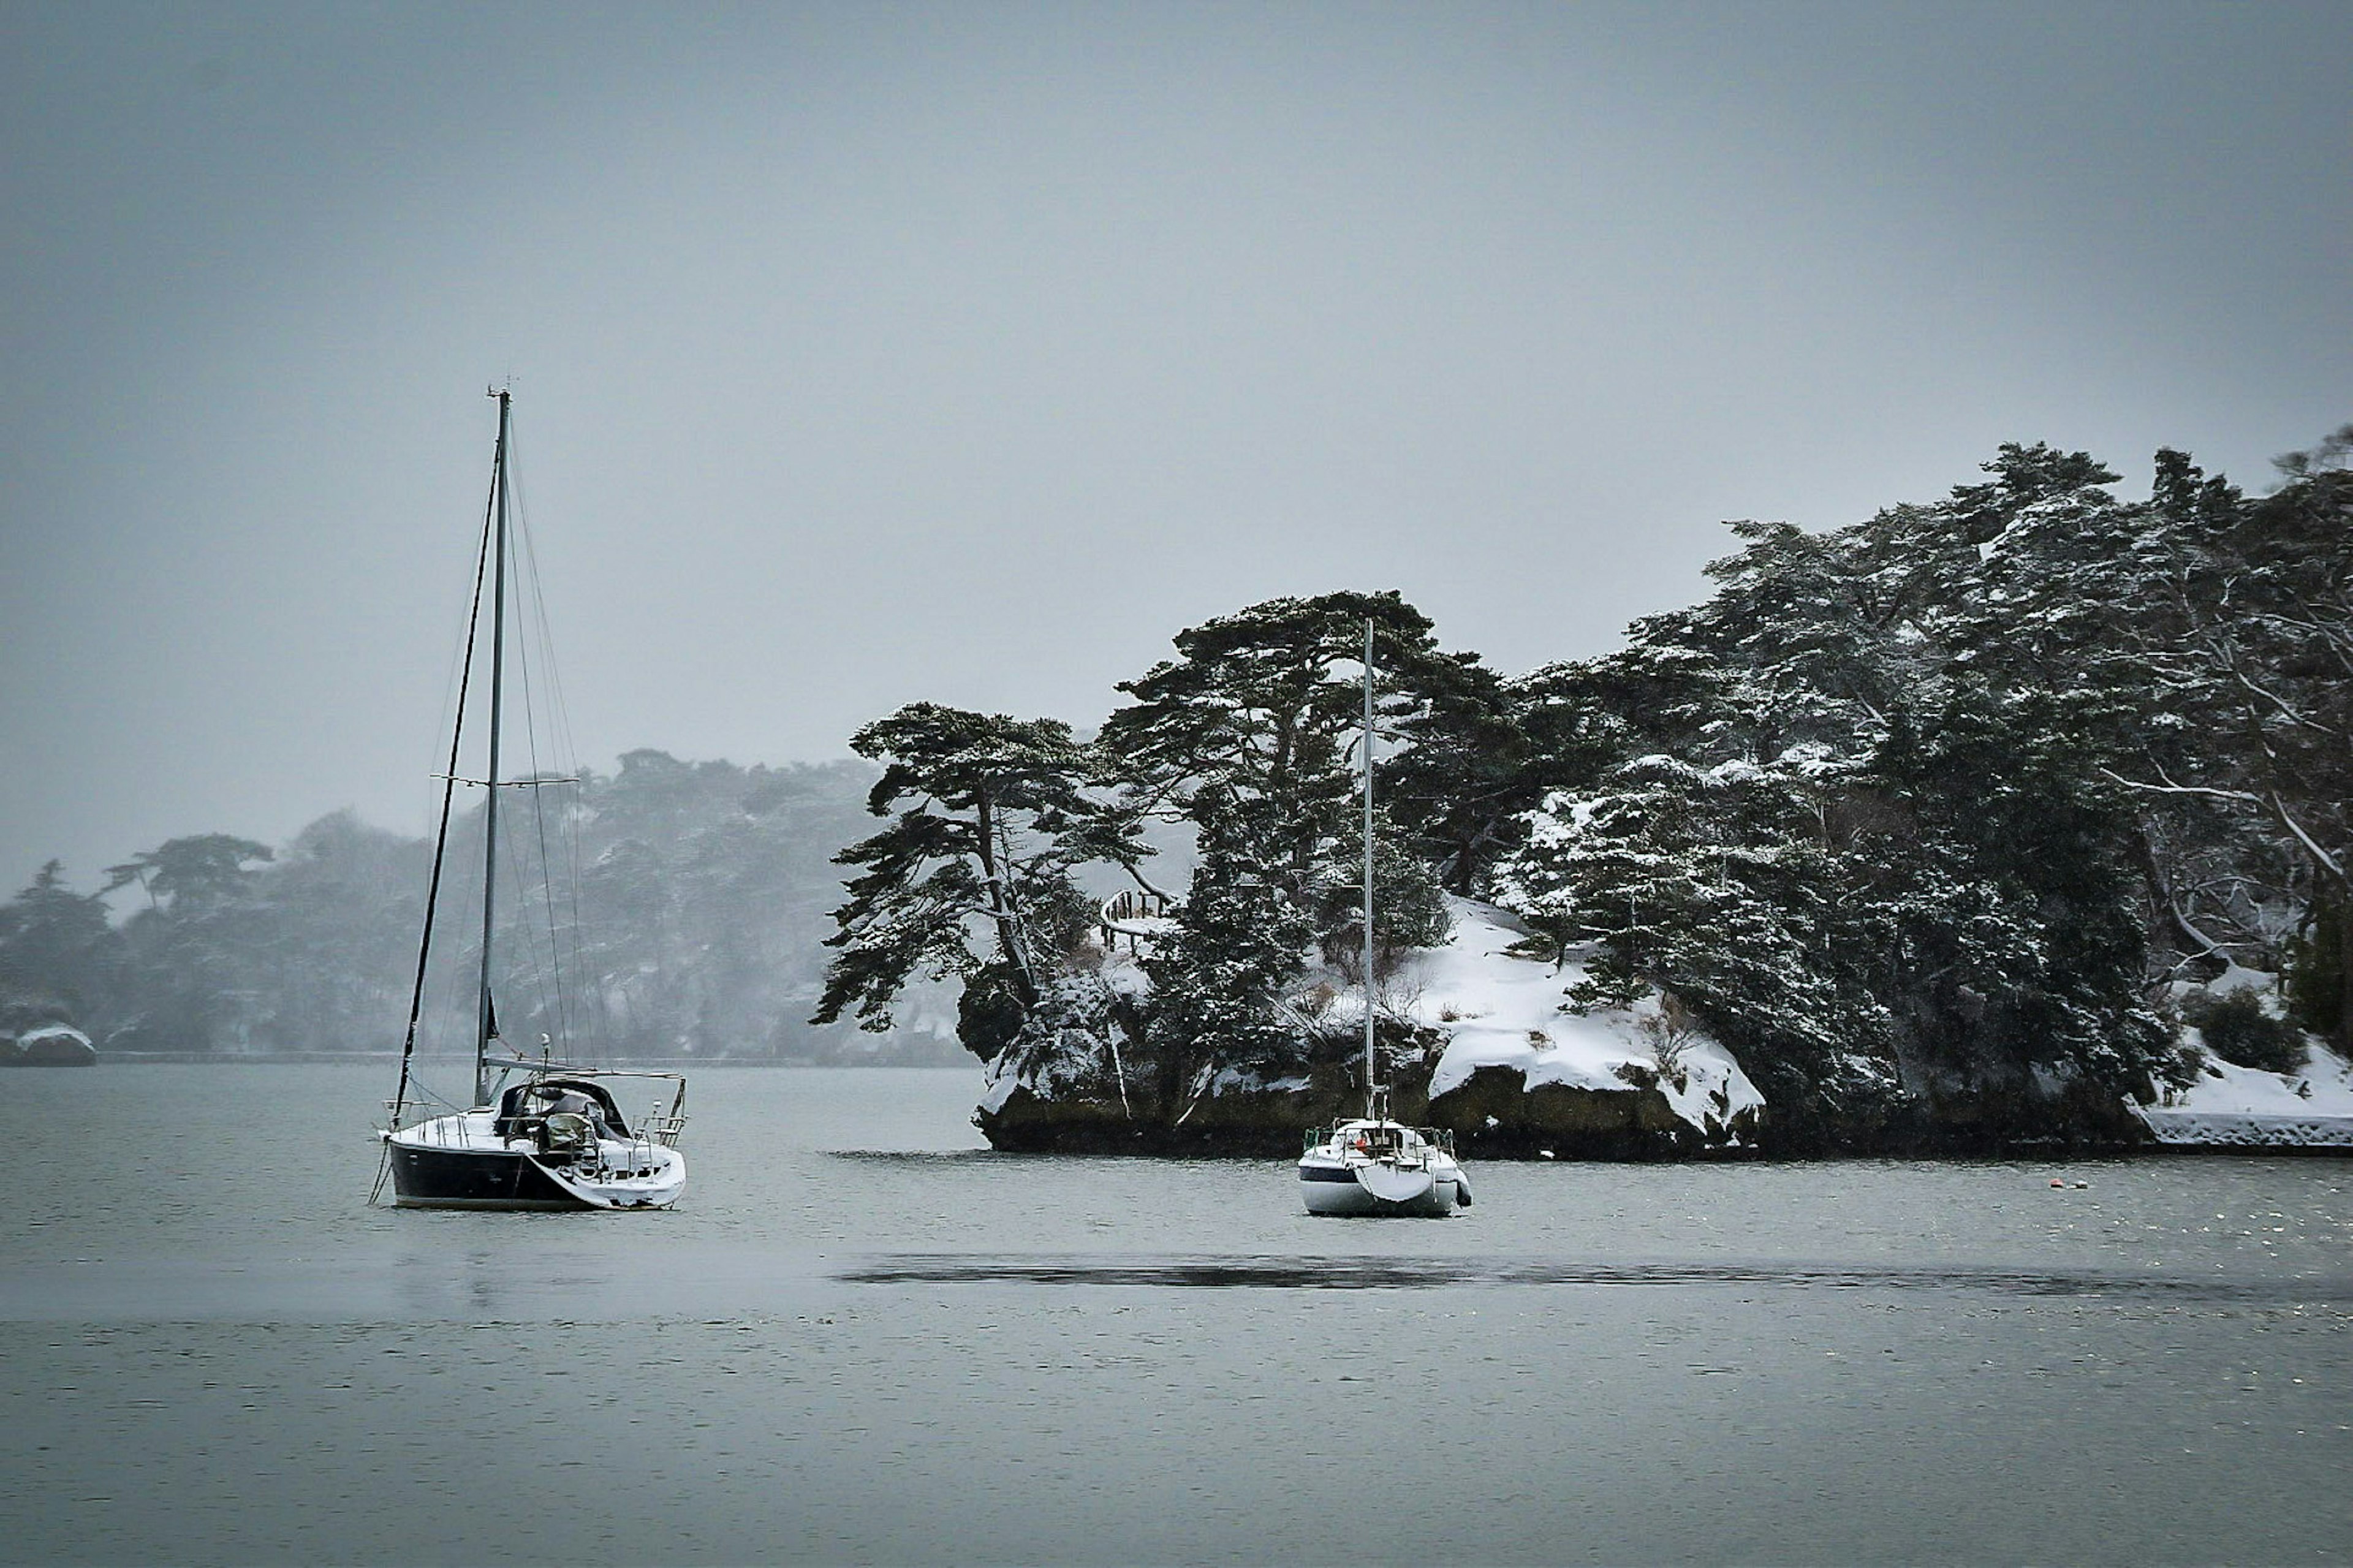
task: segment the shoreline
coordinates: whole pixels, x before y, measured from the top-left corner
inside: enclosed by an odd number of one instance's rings
[[[1465,1158],[1518,1163],[1806,1163],[1845,1160],[1985,1162],[2260,1155],[2353,1159],[2353,1125],[2342,1142],[2219,1138],[2195,1142],[2151,1137],[2147,1142],[2042,1137],[1983,1142],[1946,1138],[1857,1142],[1853,1146],[1798,1151],[1751,1145],[1673,1152],[1577,1149],[1574,1135],[1556,1139],[1566,1146],[1552,1155],[1517,1147],[1465,1148]],[[1166,1138],[1143,1129],[1112,1137],[1098,1126],[992,1150],[1015,1156],[1064,1154],[1154,1159],[1288,1158],[1296,1134],[1285,1128],[1277,1138],[1260,1129],[1246,1136]],[[159,1066],[266,1067],[331,1065],[395,1067],[401,1058],[394,1050],[233,1054],[192,1052],[102,1052],[86,1063],[10,1062],[16,1067]],[[610,1064],[611,1070],[681,1071],[715,1068],[807,1070],[955,1071],[961,1064],[828,1063],[807,1058],[698,1057],[633,1059]],[[418,1057],[417,1061],[442,1068],[465,1066],[470,1058],[459,1056]]]

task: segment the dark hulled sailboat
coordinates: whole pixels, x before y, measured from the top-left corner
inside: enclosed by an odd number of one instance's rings
[[[487,706],[486,794],[480,965],[471,1104],[463,1108],[424,1098],[412,1071],[457,784],[475,648],[470,632],[465,655],[398,1087],[390,1105],[377,1191],[389,1175],[396,1206],[499,1209],[641,1209],[668,1207],[683,1194],[687,1162],[677,1145],[684,1120],[684,1079],[677,1074],[617,1072],[563,1065],[545,1048],[535,1061],[503,1052],[492,993],[501,789],[538,786],[543,780],[501,781],[500,749],[504,689],[512,445],[511,393],[495,390],[500,414],[491,486],[475,583],[473,624],[479,625],[485,578],[491,585],[490,689]],[[666,1096],[632,1124],[612,1091],[625,1080],[654,1081]]]

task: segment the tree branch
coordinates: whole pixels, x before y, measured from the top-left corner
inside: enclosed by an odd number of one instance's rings
[[[2101,764],[2096,770],[2114,783],[2123,787],[2147,793],[2200,795],[2261,805],[2267,804],[2263,797],[2249,792],[2221,789],[2209,786],[2176,784],[2159,768],[2158,776],[2167,780],[2162,785],[2125,778]]]

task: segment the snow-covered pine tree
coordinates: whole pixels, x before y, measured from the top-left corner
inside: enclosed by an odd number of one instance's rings
[[[2163,1054],[2163,1033],[2143,1002],[2133,816],[2100,768],[2116,757],[2115,738],[2156,706],[2114,637],[2116,599],[2092,580],[2138,549],[2139,521],[2104,489],[2114,477],[2086,455],[2009,446],[1987,467],[1993,479],[1932,505],[1893,508],[1852,529],[1814,536],[1783,525],[1735,524],[1744,551],[1711,568],[1719,590],[1705,605],[1639,623],[1620,665],[1675,674],[1670,702],[1630,682],[1588,688],[1615,697],[1621,758],[1591,785],[1556,793],[1529,818],[1529,840],[1497,879],[1509,902],[1556,942],[1600,942],[1586,1000],[1618,1001],[1653,985],[1672,992],[1776,1085],[1779,1113],[1870,1110],[1902,1066],[1915,1093],[2000,1092],[2037,1072],[2125,1089]]]
[[[1396,757],[1421,735],[1440,731],[1439,695],[1476,691],[1475,659],[1438,650],[1429,620],[1395,593],[1345,593],[1265,602],[1176,634],[1178,656],[1120,688],[1135,700],[1107,720],[1099,742],[1121,773],[1133,807],[1191,823],[1201,855],[1175,930],[1146,967],[1153,979],[1151,1046],[1165,1080],[1187,1083],[1208,1059],[1272,1067],[1301,1062],[1307,1031],[1280,1015],[1281,993],[1298,981],[1316,943],[1335,952],[1361,939],[1359,774],[1351,763],[1362,722],[1361,673],[1367,621],[1375,627],[1376,710],[1385,752]],[[1441,940],[1446,924],[1438,880],[1387,814],[1377,819],[1377,936],[1391,948]]]
[[[1842,767],[1809,744],[1763,764],[1731,760],[1705,768],[1655,752],[1626,762],[1589,790],[1556,792],[1532,818],[1529,841],[1499,875],[1500,896],[1565,953],[1574,944],[1589,944],[1586,979],[1568,992],[1580,1007],[1623,1005],[1654,991],[1667,992],[1731,1047],[1774,1102],[1792,1115],[1827,1109],[1852,1118],[1876,1113],[1894,1079],[1892,1018],[1870,985],[1873,913],[1852,885],[1858,871],[1828,838],[1826,805],[1843,790]]]
[[[1212,783],[1187,796],[1187,813],[1197,826],[1199,858],[1173,932],[1143,963],[1152,986],[1144,1052],[1158,1121],[1176,1124],[1219,1067],[1278,1075],[1301,1062],[1306,1032],[1281,1004],[1294,984],[1315,928],[1309,908],[1278,879],[1262,874],[1257,854],[1272,831],[1263,820],[1270,804]]]
[[[1448,890],[1466,897],[1480,893],[1493,862],[1515,842],[1521,814],[1541,795],[1546,772],[1538,766],[1521,712],[1521,692],[1467,652],[1422,660],[1416,704],[1392,716],[1388,753],[1377,761],[1377,793],[1382,809]]]
[[[1141,810],[1183,816],[1197,793],[1209,788],[1229,801],[1233,830],[1259,836],[1250,847],[1261,870],[1295,897],[1303,896],[1318,862],[1338,840],[1353,837],[1356,776],[1349,763],[1362,713],[1358,669],[1368,619],[1376,628],[1380,712],[1387,731],[1405,710],[1419,710],[1432,668],[1448,661],[1435,647],[1429,620],[1391,592],[1271,600],[1176,634],[1177,657],[1118,687],[1134,700],[1108,718],[1099,737]]]
[[[2168,697],[2171,744],[2150,744],[2115,769],[2149,812],[2202,851],[2166,879],[2168,900],[2191,917],[2172,921],[2181,938],[2215,948],[2239,947],[2285,959],[2295,1014],[2345,1051],[2353,1049],[2353,1000],[2339,978],[2353,963],[2353,426],[2279,463],[2286,482],[2273,495],[2250,502],[2221,480],[2206,479],[2181,453],[2162,453],[2151,511],[2168,524],[2184,564],[2137,625],[2146,628],[2142,651]]]
[[[1104,799],[1097,756],[1057,720],[1017,720],[917,702],[865,727],[851,740],[854,751],[885,766],[868,800],[871,815],[892,818],[883,830],[839,852],[838,863],[856,868],[827,944],[837,950],[813,1023],[827,1024],[853,1009],[862,1027],[881,1031],[892,1026],[892,1003],[916,973],[964,980],[963,1043],[984,1059],[991,1059],[1021,1030],[1091,927],[1092,909],[1071,877],[1074,865],[1099,858],[1133,866],[1148,852],[1136,837],[1134,817]]]

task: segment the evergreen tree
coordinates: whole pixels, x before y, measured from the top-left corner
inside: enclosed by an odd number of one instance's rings
[[[1402,826],[1415,851],[1449,891],[1469,897],[1482,890],[1492,864],[1516,843],[1521,815],[1539,798],[1551,768],[1537,760],[1550,757],[1531,742],[1522,692],[1480,664],[1475,655],[1458,655],[1425,665],[1427,689],[1419,710],[1400,716],[1394,724],[1400,748],[1377,764],[1377,795],[1390,820]]]
[[[158,909],[184,915],[199,915],[234,901],[248,889],[248,866],[274,859],[274,852],[265,845],[230,835],[215,833],[172,839],[154,849],[135,855],[131,861],[108,868],[109,879],[101,892],[111,892],[137,881]]]
[[[1361,665],[1368,620],[1375,626],[1378,708],[1385,736],[1402,738],[1402,721],[1425,719],[1432,690],[1459,685],[1466,661],[1437,651],[1428,619],[1393,592],[1269,601],[1176,634],[1178,657],[1119,687],[1135,700],[1107,720],[1099,740],[1140,811],[1186,816],[1199,791],[1213,791],[1227,831],[1250,837],[1235,846],[1238,866],[1246,858],[1293,899],[1306,901],[1335,845],[1356,841],[1357,776],[1350,764],[1362,718]]]
[[[1636,625],[1634,646],[1609,663],[1673,679],[1584,679],[1607,716],[1579,731],[1615,742],[1620,761],[1596,781],[1556,791],[1528,816],[1528,837],[1497,879],[1504,896],[1555,943],[1599,942],[1583,1002],[1622,1002],[1650,987],[1668,991],[1737,1050],[1786,1110],[1807,1104],[1848,1113],[1887,1099],[1902,1068],[1913,1081],[1997,1089],[2039,1071],[2128,1089],[2163,1056],[2163,1031],[2145,1002],[2143,875],[2152,838],[2111,771],[2141,747],[2188,743],[2147,679],[2148,647],[2178,636],[2158,624],[2166,574],[2197,575],[2178,528],[2107,493],[2115,476],[2085,454],[2010,446],[1947,502],[1889,509],[1857,528],[1815,536],[1782,525],[1735,524],[1742,552],[1711,568],[1719,590],[1706,604]],[[2164,488],[2204,528],[2229,512],[2232,496],[2179,460]]]
[[[1299,1060],[1304,1049],[1304,1030],[1280,1004],[1298,973],[1314,927],[1309,912],[1279,879],[1263,874],[1256,851],[1269,835],[1262,820],[1268,803],[1214,785],[1196,793],[1189,805],[1199,827],[1199,861],[1172,937],[1158,943],[1143,966],[1153,982],[1146,1047],[1158,1110],[1170,1124],[1181,1119],[1218,1067],[1271,1069]]]
[[[254,953],[267,947],[268,911],[256,899],[254,863],[274,859],[271,848],[227,833],[177,837],[109,870],[108,892],[138,882],[148,895],[152,907],[134,912],[123,925],[129,986],[118,1004],[124,1033],[142,1045],[184,1050],[249,1046]]]
[[[1383,953],[1442,940],[1448,928],[1438,879],[1412,840],[1464,836],[1482,853],[1471,790],[1485,766],[1474,757],[1480,738],[1495,742],[1509,727],[1496,685],[1472,656],[1440,652],[1426,617],[1393,592],[1271,600],[1176,634],[1178,658],[1121,687],[1136,700],[1106,721],[1100,743],[1125,782],[1134,809],[1176,816],[1194,826],[1200,857],[1175,927],[1145,966],[1153,984],[1147,1047],[1159,1082],[1170,1096],[1212,1063],[1276,1071],[1302,1063],[1309,1033],[1287,1002],[1315,950],[1351,966],[1362,943],[1362,834],[1357,746],[1364,722],[1363,661],[1371,624],[1383,778],[1413,794],[1410,836],[1388,811],[1376,818],[1377,941]]]
[[[0,986],[20,1008],[86,1020],[106,994],[119,963],[121,941],[111,926],[101,897],[74,893],[66,884],[60,861],[51,859],[40,868],[30,883],[0,909]]]
[[[960,977],[981,996],[966,1008],[967,1047],[987,1060],[1039,1005],[1063,960],[1086,937],[1090,910],[1070,876],[1076,864],[1100,858],[1132,867],[1145,855],[1132,816],[1105,804],[1096,793],[1098,762],[1059,720],[1021,721],[917,702],[863,728],[851,742],[860,754],[885,764],[868,803],[871,815],[893,818],[885,829],[839,852],[838,863],[858,868],[827,943],[837,950],[813,1023],[828,1023],[854,1007],[863,1028],[889,1029],[892,1003],[913,974]]]

